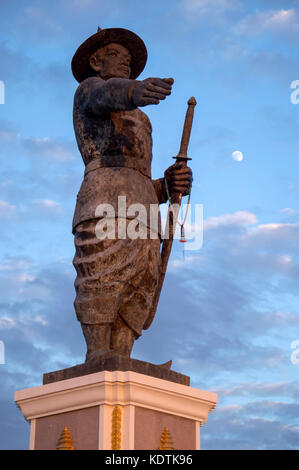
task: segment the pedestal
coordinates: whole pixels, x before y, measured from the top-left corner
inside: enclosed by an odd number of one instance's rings
[[[30,449],[41,449],[74,448],[78,450],[155,450],[159,449],[192,450],[200,448],[200,428],[206,421],[209,413],[216,406],[217,400],[216,394],[166,380],[130,371],[102,371],[15,392],[15,402],[30,423]]]

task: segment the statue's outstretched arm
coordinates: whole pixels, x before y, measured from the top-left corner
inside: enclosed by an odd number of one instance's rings
[[[90,77],[80,84],[75,95],[75,103],[83,111],[92,115],[97,115],[120,110],[132,110],[136,108],[153,104],[157,104],[171,94],[173,79],[152,78],[148,78],[142,81],[118,78],[113,78],[105,80],[99,77]]]
[[[131,110],[137,107],[132,100],[132,93],[138,81],[134,80],[117,78],[112,78],[106,81],[99,77],[91,77],[82,82],[78,88],[75,95],[75,103],[84,113],[92,115],[99,115],[120,110]]]

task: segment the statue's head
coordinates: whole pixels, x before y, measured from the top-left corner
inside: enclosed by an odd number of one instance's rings
[[[141,38],[134,33],[126,29],[118,28],[102,29],[98,28],[98,32],[86,40],[77,50],[72,60],[72,72],[77,81],[81,82],[87,78],[93,76],[99,76],[105,79],[113,77],[128,78],[135,79],[141,73],[145,66],[147,58],[147,50]]]
[[[130,78],[131,72],[130,64],[131,62],[131,55],[128,49],[120,44],[115,43],[111,43],[99,49],[90,57],[89,62],[90,66],[95,72],[95,74],[106,80],[113,77],[126,78]]]

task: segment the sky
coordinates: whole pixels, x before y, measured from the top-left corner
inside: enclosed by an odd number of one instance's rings
[[[0,359],[0,449],[28,449],[30,427],[14,403],[14,391],[41,385],[43,373],[73,366],[85,361],[85,343],[73,308],[75,271],[72,264],[74,246],[71,226],[76,197],[84,174],[84,166],[75,142],[72,120],[73,95],[78,85],[71,73],[70,62],[77,47],[100,27],[122,27],[133,31],[143,39],[148,49],[148,60],[139,80],[151,77],[174,77],[173,94],[157,106],[143,107],[153,126],[153,178],[160,178],[178,153],[187,100],[194,95],[197,101],[189,149],[194,180],[191,197],[191,208],[198,204],[203,206],[203,243],[201,249],[184,251],[178,239],[174,243],[156,317],[151,327],[135,342],[132,357],[154,363],[162,363],[172,359],[174,370],[190,376],[191,386],[218,393],[218,404],[201,430],[201,449],[299,449],[299,315],[299,203],[298,199],[299,111],[291,84],[299,78],[299,0],[171,0],[146,2],[114,0],[0,0],[0,81],[6,102],[0,105],[0,218],[1,228],[0,269],[0,339],[4,353]],[[238,161],[232,157],[235,151],[242,151],[243,159]],[[191,221],[195,235],[200,228]]]

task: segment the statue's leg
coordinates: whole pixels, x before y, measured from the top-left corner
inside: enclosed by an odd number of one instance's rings
[[[86,361],[94,357],[113,352],[121,354],[129,355],[133,345],[136,335],[125,321],[118,319],[118,314],[123,296],[123,292],[129,284],[131,279],[135,279],[139,266],[140,259],[143,254],[140,250],[140,241],[128,239],[107,239],[101,240],[96,237],[95,230],[97,220],[91,220],[78,225],[75,232],[75,242],[76,252],[73,262],[77,275],[75,282],[76,294],[74,305],[77,317],[81,324],[87,347]],[[140,322],[139,328],[141,329],[144,322]],[[111,328],[113,332],[111,337]]]
[[[115,260],[118,260],[118,248],[115,240],[99,240],[95,234],[95,227],[98,220],[91,220],[83,223],[76,227],[75,234],[75,242],[76,252],[73,261],[74,266],[77,272],[77,276],[75,281],[76,297],[74,303],[77,318],[80,322],[87,347],[86,361],[96,356],[100,356],[111,351],[110,343],[111,337],[111,328],[116,318],[122,286],[118,281],[115,265]]]
[[[95,324],[87,324],[81,323],[83,333],[86,343],[87,347],[86,360],[87,361],[95,357],[98,357],[106,353],[110,353],[111,329],[111,325]]]
[[[112,328],[111,333],[111,349],[122,355],[130,356],[130,355],[134,342],[138,337],[130,327],[118,316]]]
[[[123,292],[118,312],[118,318],[117,322],[120,333],[119,334],[114,326],[112,330],[111,344],[122,344],[126,351],[131,351],[134,340],[140,337],[144,326],[151,312],[160,274],[161,259],[160,250],[160,239],[140,239],[136,241],[134,248],[136,255],[135,273],[127,282]],[[127,340],[128,345],[124,346]]]

